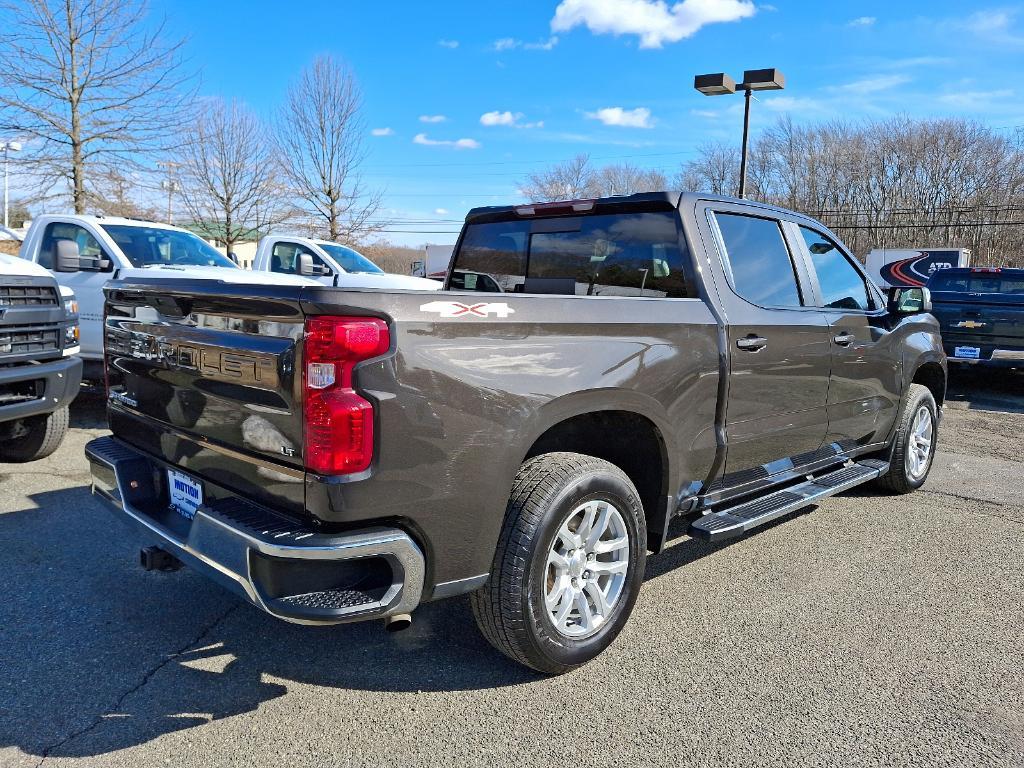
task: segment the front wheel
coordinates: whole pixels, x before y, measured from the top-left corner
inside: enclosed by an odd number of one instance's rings
[[[0,446],[0,461],[15,462],[27,462],[42,459],[53,453],[61,444],[69,428],[69,409],[65,406],[49,414],[25,418],[17,427],[12,438]]]
[[[526,461],[517,474],[488,583],[470,598],[476,622],[487,640],[505,655],[540,672],[558,675],[592,660],[614,641],[632,611],[643,577],[646,557],[646,530],[641,501],[631,481],[618,467],[594,457],[570,453],[548,453]]]
[[[882,490],[897,494],[910,493],[923,485],[931,469],[936,449],[938,420],[936,403],[930,390],[920,384],[911,384],[899,416],[892,451],[889,470],[875,481]]]

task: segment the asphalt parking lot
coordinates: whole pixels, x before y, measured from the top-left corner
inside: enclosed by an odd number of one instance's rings
[[[73,431],[55,456],[31,465],[0,464],[0,560],[5,595],[0,602],[0,766],[58,765],[577,765],[581,749],[589,766],[622,765],[1024,765],[1024,375],[954,377],[935,468],[925,489],[908,497],[883,497],[861,489],[828,501],[730,545],[708,546],[682,538],[648,565],[647,581],[630,623],[612,648],[592,664],[559,679],[540,678],[504,659],[478,636],[465,599],[424,606],[407,632],[387,636],[378,623],[325,628],[300,628],[269,618],[186,569],[172,574],[142,572],[136,564],[138,544],[90,494],[83,444],[105,430],[102,401],[87,395],[73,405]]]

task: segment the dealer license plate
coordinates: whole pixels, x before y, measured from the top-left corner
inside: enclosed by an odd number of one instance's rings
[[[966,359],[979,359],[981,350],[977,347],[967,346],[956,346],[954,349],[954,357]]]
[[[177,471],[168,468],[167,472],[170,497],[170,505],[181,515],[187,519],[193,519],[197,508],[203,504],[203,493],[201,484],[189,476]]]

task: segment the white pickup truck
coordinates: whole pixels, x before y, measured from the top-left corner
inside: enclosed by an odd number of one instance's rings
[[[103,344],[102,340],[103,288],[109,280],[129,276],[134,270],[144,270],[146,278],[165,277],[169,279],[198,278],[228,280],[237,275],[249,275],[197,235],[184,229],[160,223],[112,217],[45,214],[34,220],[20,249],[19,257],[48,269],[59,284],[73,290],[78,302],[81,333],[81,356],[85,364],[84,378],[93,380],[102,379]],[[66,259],[69,253],[79,259],[79,270],[70,272],[56,270],[58,250]],[[275,276],[274,283],[299,282],[309,285],[310,279]]]
[[[386,273],[366,257],[354,250],[338,243],[295,236],[270,234],[260,240],[252,265],[252,270],[311,277],[324,285],[339,287],[399,290],[438,290],[443,286],[439,282],[418,277]]]

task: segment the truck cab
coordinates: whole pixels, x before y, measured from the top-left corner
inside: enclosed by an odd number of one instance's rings
[[[114,217],[48,214],[36,217],[18,253],[21,258],[47,270],[60,285],[73,290],[79,303],[81,331],[81,356],[90,368],[86,377],[92,379],[101,378],[102,345],[103,289],[107,282],[132,269],[145,269],[154,277],[163,276],[177,278],[209,275],[210,268],[238,270],[236,265],[195,234],[184,229],[160,223]],[[74,271],[61,271],[57,266],[58,251],[63,249],[66,257],[75,260],[78,266]]]
[[[386,273],[369,259],[350,247],[334,242],[289,235],[272,234],[261,239],[252,265],[252,270],[311,277],[326,286],[350,288],[369,288],[407,290],[438,290],[442,286],[438,282],[417,277]]]

